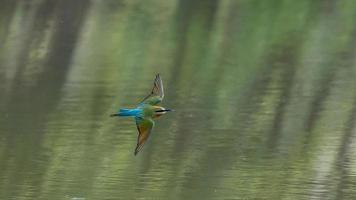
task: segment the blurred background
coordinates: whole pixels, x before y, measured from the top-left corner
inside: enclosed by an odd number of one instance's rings
[[[356,0],[192,0],[74,0],[0,0],[0,199],[236,199],[356,199]],[[122,107],[133,107],[150,92],[156,72],[162,75],[166,95],[162,106],[177,110],[159,119],[149,141],[137,156],[132,155],[136,144],[137,131],[133,119],[108,117]]]

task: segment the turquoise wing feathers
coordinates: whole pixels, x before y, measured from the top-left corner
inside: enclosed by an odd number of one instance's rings
[[[154,81],[154,85],[152,90],[150,94],[143,99],[140,103],[141,104],[145,104],[156,105],[160,103],[163,100],[164,96],[163,83],[161,78],[159,74],[157,74]]]

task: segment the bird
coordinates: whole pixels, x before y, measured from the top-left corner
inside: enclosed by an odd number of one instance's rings
[[[149,137],[155,124],[154,120],[160,117],[168,112],[173,111],[172,109],[167,109],[159,105],[162,101],[164,97],[164,93],[163,84],[160,74],[156,74],[154,81],[153,87],[149,95],[148,95],[134,108],[128,109],[130,108],[122,108],[116,113],[109,115],[112,117],[134,117],[136,124],[138,132],[137,143],[134,153],[135,156],[141,151],[145,143]]]

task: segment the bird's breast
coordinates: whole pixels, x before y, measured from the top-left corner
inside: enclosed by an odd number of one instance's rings
[[[161,117],[164,113],[154,113],[153,118],[157,118]]]

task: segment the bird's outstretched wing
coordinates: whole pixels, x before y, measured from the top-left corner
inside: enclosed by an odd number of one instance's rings
[[[163,100],[164,96],[163,84],[162,80],[160,76],[160,74],[157,74],[154,81],[154,85],[152,90],[150,94],[143,99],[140,103],[140,104],[144,103],[152,105],[156,105],[160,103]]]
[[[136,146],[134,154],[137,155],[137,154],[143,147],[150,134],[152,129],[154,125],[154,121],[152,119],[148,118],[141,118],[137,117],[136,119],[136,123],[139,134],[137,140],[137,146]]]

